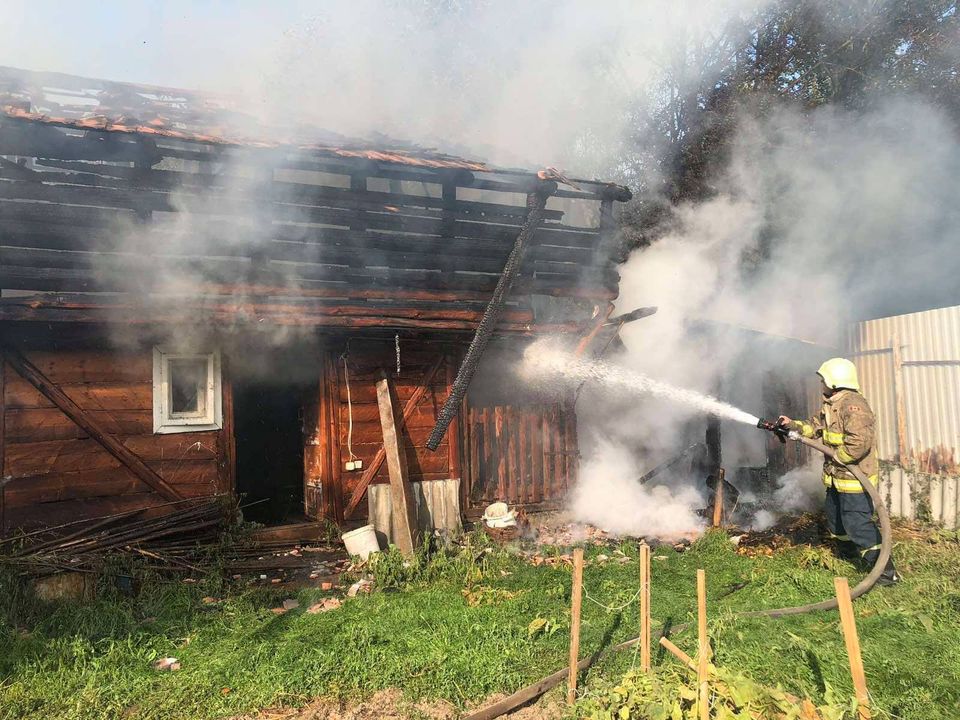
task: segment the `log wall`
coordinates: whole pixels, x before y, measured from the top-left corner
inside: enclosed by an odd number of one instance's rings
[[[9,478],[3,490],[4,522],[7,528],[49,525],[162,503],[162,499],[7,363],[3,366],[0,455],[3,477]],[[150,350],[126,353],[89,349],[24,352],[25,357],[82,409],[186,498],[231,491],[232,482],[223,431],[154,435],[152,413],[152,355]]]

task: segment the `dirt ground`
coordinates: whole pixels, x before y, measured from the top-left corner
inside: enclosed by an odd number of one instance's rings
[[[401,691],[396,688],[376,692],[370,699],[356,703],[349,703],[320,699],[300,709],[285,709],[267,710],[255,715],[236,717],[231,720],[455,720],[462,715],[450,704],[442,701],[412,703],[404,699]],[[518,710],[503,717],[515,720],[560,720],[563,706],[553,699],[548,697],[535,704]],[[487,699],[481,706],[497,701],[504,696],[497,695]]]

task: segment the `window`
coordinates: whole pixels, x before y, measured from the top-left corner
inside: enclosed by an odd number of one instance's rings
[[[153,356],[153,404],[155,433],[173,433],[221,429],[222,425],[221,383],[219,353],[213,352],[204,354],[173,352],[154,347]]]

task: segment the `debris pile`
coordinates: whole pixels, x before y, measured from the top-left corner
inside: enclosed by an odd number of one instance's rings
[[[141,557],[150,568],[158,570],[201,571],[197,564],[202,561],[203,551],[218,541],[228,518],[230,508],[219,498],[198,501],[189,507],[179,508],[158,517],[144,517],[146,509],[97,518],[48,529],[9,539],[0,544],[0,556],[7,563],[33,575],[46,575],[64,571],[95,572],[102,569],[106,555],[124,555]]]

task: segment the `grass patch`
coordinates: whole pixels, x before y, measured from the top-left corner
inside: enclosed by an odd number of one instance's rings
[[[213,584],[184,585],[147,578],[138,597],[121,597],[105,583],[97,601],[82,605],[41,605],[10,574],[0,576],[0,718],[142,719],[217,718],[282,704],[301,704],[316,696],[361,698],[381,689],[400,686],[410,699],[444,699],[464,707],[497,692],[510,692],[566,664],[570,568],[530,565],[511,553],[489,547],[480,536],[473,536],[456,552],[424,554],[408,565],[394,554],[378,561],[376,592],[345,601],[339,610],[313,615],[304,610],[326,594],[314,589],[297,592],[300,607],[277,617],[270,610],[292,594],[283,590],[232,588],[218,605],[204,605],[200,598],[225,590]],[[854,575],[852,567],[817,548],[793,547],[768,557],[747,558],[736,554],[724,535],[713,533],[683,553],[661,548],[654,551],[652,601],[655,622],[685,623],[693,619],[696,568],[707,569],[710,622],[718,665],[821,704],[853,695],[837,612],[775,620],[731,618],[735,611],[804,603],[832,595],[834,574]],[[960,567],[956,537],[939,536],[901,541],[894,550],[906,579],[899,587],[877,590],[855,605],[869,687],[879,707],[893,716],[921,720],[960,716]],[[596,561],[608,548],[588,548],[585,587],[591,599],[584,602],[581,647],[584,653],[637,635],[637,603],[615,612],[635,596],[637,583],[636,547],[627,542],[620,546],[631,562]],[[609,656],[580,682],[588,690],[624,676],[637,662],[633,652]],[[177,673],[153,671],[151,662],[164,656],[177,656],[184,666]],[[672,639],[693,655],[696,638],[688,629]],[[655,655],[655,662],[665,670],[676,661]],[[721,599],[716,598],[742,581],[747,586]]]

